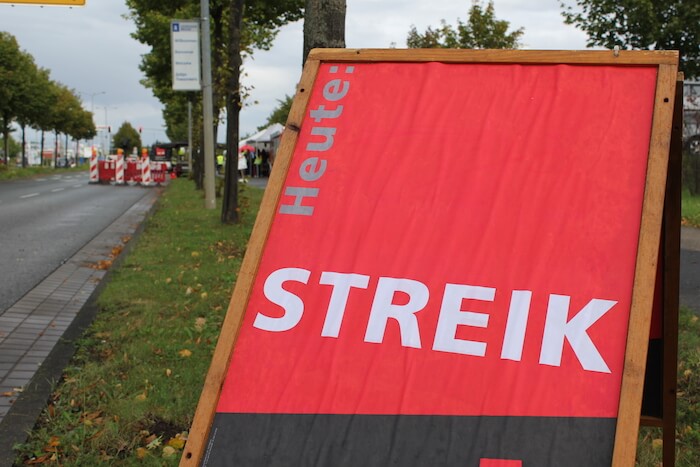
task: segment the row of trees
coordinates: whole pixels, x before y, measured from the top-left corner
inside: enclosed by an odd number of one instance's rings
[[[5,164],[8,164],[9,146],[9,137],[15,123],[20,126],[22,134],[22,165],[26,166],[25,143],[25,132],[27,127],[42,131],[41,151],[43,155],[44,131],[54,132],[58,142],[59,133],[69,136],[76,140],[94,138],[96,131],[92,114],[82,108],[80,100],[73,90],[51,79],[49,71],[36,65],[32,56],[21,50],[14,36],[6,32],[0,32],[0,130],[3,136],[3,155]],[[54,154],[58,152],[57,142]]]

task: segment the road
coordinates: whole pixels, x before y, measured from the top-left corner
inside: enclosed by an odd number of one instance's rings
[[[43,279],[145,195],[146,189],[138,187],[118,187],[107,185],[89,185],[87,172],[46,176],[39,178],[0,182],[0,315]]]

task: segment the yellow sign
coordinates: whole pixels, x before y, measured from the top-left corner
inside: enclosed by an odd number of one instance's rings
[[[86,0],[0,0],[0,3],[23,4],[51,5],[77,6],[84,6]]]

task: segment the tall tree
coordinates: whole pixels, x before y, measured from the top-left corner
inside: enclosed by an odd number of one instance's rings
[[[12,130],[12,125],[18,116],[25,114],[28,103],[31,99],[31,78],[34,74],[36,67],[31,56],[20,50],[19,45],[13,35],[5,32],[0,32],[0,129],[2,133],[4,144],[4,163],[8,164],[8,155],[9,135]]]
[[[346,0],[306,0],[306,4],[304,20],[304,32],[303,57],[302,64],[304,64],[310,50],[314,48],[345,48],[345,30]]]
[[[125,154],[130,154],[134,148],[141,148],[141,140],[138,131],[128,122],[123,122],[113,137],[113,144],[114,148],[118,148],[123,150]]]
[[[240,76],[244,55],[251,54],[254,48],[269,49],[275,36],[282,25],[300,18],[302,0],[257,0],[246,2],[242,0],[232,0],[229,9],[229,19],[226,80],[225,93],[227,121],[227,136],[226,141],[228,161],[226,165],[221,219],[223,223],[238,223],[238,204],[237,200],[238,186],[237,162],[239,131],[239,114],[243,99],[243,89],[240,82]]]
[[[242,46],[242,29],[245,0],[231,0],[229,25],[228,60],[230,66],[228,72],[228,86],[229,92],[226,93],[226,110],[227,114],[226,141],[226,159],[224,178],[224,191],[222,201],[221,221],[226,224],[237,223],[239,219],[238,202],[238,176],[237,163],[239,131],[240,123],[239,119],[241,106],[240,75],[242,64],[241,50]]]
[[[449,48],[472,49],[487,49],[518,48],[520,44],[520,39],[524,32],[523,28],[508,32],[510,25],[509,21],[496,19],[493,1],[489,1],[485,9],[480,2],[474,2],[470,8],[467,22],[463,22],[458,18],[456,27],[451,26],[443,19],[439,28],[428,27],[424,33],[419,33],[414,25],[408,32],[407,43],[408,48]]]
[[[700,2],[696,0],[575,0],[575,6],[570,2],[560,1],[565,22],[576,26],[588,35],[587,46],[600,46],[611,48],[618,46],[623,49],[680,50],[680,69],[689,78],[696,78],[700,76]]]

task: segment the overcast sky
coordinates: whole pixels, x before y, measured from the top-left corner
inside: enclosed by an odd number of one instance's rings
[[[143,129],[142,138],[145,144],[166,140],[161,113],[162,106],[140,82],[143,77],[138,68],[142,55],[149,49],[129,36],[134,29],[133,23],[124,17],[128,12],[123,0],[86,0],[86,7],[69,8],[65,7],[0,4],[0,30],[8,32],[16,37],[22,49],[31,54],[39,66],[50,69],[52,78],[79,92],[85,108],[94,111],[96,125],[110,124],[114,129],[125,121]],[[346,45],[350,48],[371,48],[404,47],[408,30],[413,24],[422,32],[429,26],[437,26],[442,18],[454,26],[458,17],[465,22],[472,0],[347,0],[346,29]],[[241,112],[241,135],[253,133],[286,94],[292,95],[301,73],[302,22],[286,25],[280,32],[271,51],[256,51],[253,58],[245,62],[245,84],[253,87],[250,103]],[[586,36],[578,30],[563,23],[558,0],[494,0],[496,18],[510,21],[511,29],[525,27],[522,41],[526,49],[585,49]]]

